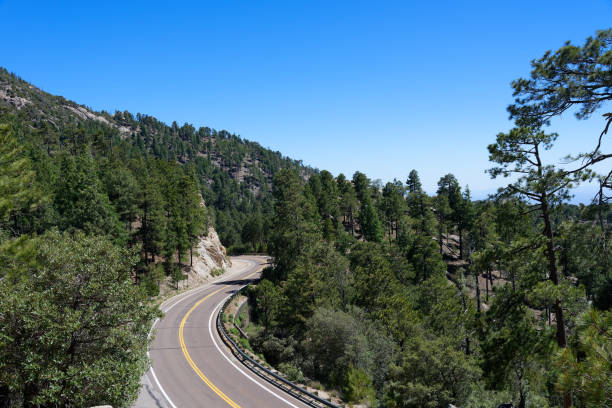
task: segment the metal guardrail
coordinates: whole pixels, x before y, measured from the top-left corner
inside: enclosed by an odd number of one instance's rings
[[[248,285],[234,293],[223,305],[218,313],[216,321],[217,330],[221,337],[228,346],[234,355],[247,367],[256,374],[278,388],[288,393],[297,399],[312,407],[320,408],[322,407],[341,408],[341,407],[310,392],[268,369],[248,356],[234,341],[226,330],[221,317],[225,312],[226,308],[234,298],[244,290]]]
[[[236,328],[240,333],[240,335],[244,338],[248,340],[248,335],[240,326],[236,324],[236,318],[240,316],[245,306],[246,304],[247,306],[248,301],[246,301],[241,304],[238,307],[234,316],[233,317],[232,322]]]

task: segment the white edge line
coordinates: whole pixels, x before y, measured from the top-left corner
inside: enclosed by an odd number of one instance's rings
[[[214,280],[202,287],[192,289],[193,290],[176,295],[177,296],[186,295],[173,304],[163,312],[166,313],[179,303],[201,290],[207,289],[218,281]],[[157,377],[153,368],[152,363],[149,369],[157,386],[166,400],[170,404],[172,408],[177,408],[165,391]],[[157,317],[150,329],[148,337],[150,338],[156,325],[161,320]],[[273,393],[269,390],[258,383],[256,383],[279,398],[295,408],[299,408]],[[224,277],[226,278],[233,277],[233,276],[244,272],[245,271],[239,271],[235,273]],[[246,260],[248,263],[253,264],[257,262],[251,260]],[[213,336],[213,341],[218,350],[221,352],[215,341]],[[247,375],[236,366],[228,359],[233,365],[245,375]],[[148,350],[147,355],[150,361],[151,360],[150,353]],[[172,298],[166,300],[170,301]],[[249,379],[254,380],[247,376]],[[221,278],[217,280],[221,281]],[[226,359],[228,358],[224,355]],[[210,333],[210,326],[209,331]]]
[[[173,408],[177,408],[165,391],[161,385],[156,375],[152,366],[151,365],[150,370],[150,371],[159,389],[166,400],[171,406]]]
[[[152,364],[151,364],[149,368],[149,370],[152,375],[154,380],[162,394],[166,400],[170,405],[173,408],[177,408],[165,391],[158,379],[154,371]],[[152,325],[148,336],[150,338],[153,332],[155,325],[159,322],[160,318],[156,318],[156,319]],[[152,362],[151,358],[150,353],[151,352],[147,351],[147,356],[151,362]],[[145,376],[147,375],[145,372]]]
[[[246,377],[260,387],[285,403],[294,408],[298,408],[297,406],[280,396],[274,392],[257,381],[245,372],[229,359],[225,353],[221,349],[218,345],[213,334],[212,329],[212,320],[213,316],[216,316],[217,311],[219,308],[232,294],[231,294],[226,297],[215,307],[212,313],[209,318],[209,333],[214,344],[217,349],[222,356],[234,367],[239,371]]]
[[[236,272],[229,275],[223,276],[223,275],[218,278],[211,281],[207,283],[202,286],[194,288],[185,292],[180,293],[160,304],[160,309],[163,313],[167,313],[169,311],[175,306],[192,295],[202,290],[208,289],[214,284],[224,279],[228,279],[233,277],[239,274],[244,273],[244,270],[240,270]],[[181,298],[164,310],[161,306],[164,303],[168,302],[181,295],[183,295]],[[244,260],[249,263],[246,267],[251,266],[256,263],[254,260]]]

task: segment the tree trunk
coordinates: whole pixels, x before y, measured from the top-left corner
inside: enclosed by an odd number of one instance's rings
[[[479,275],[480,274],[476,273],[473,275],[475,276],[476,286],[476,292],[477,306],[477,310],[480,315],[481,311],[481,301],[479,283]]]
[[[486,290],[486,301],[488,304],[489,300],[489,281],[487,277],[488,276],[485,276]],[[487,272],[488,274],[488,271]]]
[[[470,348],[470,340],[468,335],[466,332],[465,341],[465,352],[468,357],[471,353]],[[464,291],[460,289],[461,296],[462,300],[463,309],[466,310],[467,310],[465,295],[463,292]]]
[[[548,262],[549,278],[554,285],[558,285],[558,272],[556,262],[556,257],[554,245],[554,238],[546,195],[544,195],[542,202],[542,213],[545,225],[544,232],[547,239],[546,246],[546,255]],[[555,314],[557,323],[556,337],[558,346],[563,348],[567,346],[567,342],[563,312],[559,299],[556,299],[553,306],[553,310]]]
[[[518,408],[525,408],[526,406],[526,400],[525,396],[521,391],[520,396]]]
[[[459,228],[459,246],[460,256],[460,260],[463,260],[463,229],[461,228]]]
[[[558,285],[558,274],[554,242],[554,238],[547,199],[546,193],[543,192],[541,204],[543,217],[545,226],[544,233],[547,239],[546,246],[546,254],[548,261],[549,277],[554,285]],[[562,348],[567,347],[567,339],[565,329],[565,324],[563,310],[559,299],[555,299],[553,309],[556,319],[556,338],[558,346]],[[563,394],[563,404],[564,408],[568,408],[572,406],[572,397],[570,392]]]
[[[147,234],[148,236],[147,223],[147,206],[145,201],[141,229],[144,230],[143,239],[143,246],[145,263],[148,267],[149,264],[148,253],[149,242],[148,244],[148,239]]]

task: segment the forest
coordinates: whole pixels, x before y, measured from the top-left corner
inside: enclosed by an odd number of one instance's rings
[[[196,244],[213,224],[230,252],[264,252],[273,207],[272,176],[282,168],[291,168],[304,178],[315,170],[228,132],[203,127],[196,130],[192,125],[167,125],[150,116],[120,112],[96,112],[61,97],[51,95],[0,68],[0,294],[0,406],[92,406],[101,403],[128,407],[138,394],[140,377],[148,367],[147,349],[151,324],[160,313],[150,300],[158,294],[161,282],[177,285],[191,266]]]
[[[95,160],[113,161],[112,166],[121,166],[130,160],[139,161],[153,159],[181,165],[195,175],[210,216],[223,243],[231,253],[252,252],[265,252],[265,240],[261,236],[267,234],[273,206],[272,183],[274,174],[281,169],[292,169],[305,179],[316,171],[298,160],[294,160],[226,131],[202,127],[197,129],[187,122],[180,127],[175,121],[169,126],[151,116],[118,111],[111,115],[107,112],[96,112],[61,97],[46,93],[0,67],[0,97],[0,122],[9,125],[14,136],[35,164],[43,160],[53,160],[61,153],[67,152],[74,156],[88,150]],[[137,216],[133,212],[132,221]]]
[[[507,108],[515,126],[489,141],[490,177],[510,179],[509,185],[485,200],[472,200],[470,190],[449,173],[440,178],[435,194],[425,193],[417,170],[384,184],[358,171],[350,178],[311,168],[224,130],[164,123],[144,114],[98,112],[38,89],[0,68],[0,244],[0,406],[85,406],[102,402],[127,407],[138,393],[140,376],[147,366],[148,329],[159,312],[149,301],[163,280],[179,281],[189,266],[195,242],[213,224],[230,253],[269,253],[274,265],[249,292],[256,329],[250,345],[271,364],[297,377],[308,377],[340,392],[346,402],[385,407],[491,407],[511,402],[520,407],[604,407],[612,405],[612,270],[610,193],[612,172],[600,174],[594,170],[612,156],[604,151],[612,115],[602,110],[611,97],[612,30],[600,31],[581,46],[568,44],[533,61],[531,77],[512,82],[516,102]],[[573,152],[562,163],[546,162],[544,154],[563,136],[547,131],[552,118],[575,113],[580,120],[604,113],[600,134],[585,136],[585,151]],[[569,205],[573,188],[589,181],[600,187],[591,204]]]
[[[574,152],[562,163],[546,162],[545,152],[552,149],[560,136],[545,129],[554,117],[574,111],[580,120],[591,116],[610,99],[612,30],[602,31],[579,47],[569,44],[532,62],[532,77],[512,82],[516,102],[508,108],[516,127],[500,133],[488,147],[491,178],[510,177],[510,183],[488,199],[474,202],[452,173],[440,178],[435,196],[424,193],[417,170],[412,170],[405,181],[373,182],[364,174],[356,171],[350,180],[323,170],[304,181],[291,170],[282,170],[274,178],[275,207],[268,247],[275,266],[265,271],[261,282],[249,291],[257,326],[251,328],[250,345],[268,361],[296,379],[312,378],[342,395],[346,402],[388,407],[494,407],[507,402],[519,407],[609,407],[612,403],[612,252],[610,248],[610,173],[597,174],[592,167],[612,156],[602,151],[612,116],[604,111],[601,134],[591,135],[589,151]],[[568,205],[573,188],[588,180],[600,187],[590,205]]]

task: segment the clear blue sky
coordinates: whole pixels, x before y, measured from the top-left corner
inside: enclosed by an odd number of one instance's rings
[[[428,192],[434,192],[438,178],[450,171],[479,198],[500,184],[483,173],[489,166],[486,148],[498,132],[510,128],[505,107],[512,101],[510,80],[529,74],[530,60],[562,45],[565,40],[581,43],[598,29],[609,27],[612,20],[612,1],[455,1],[441,2],[341,1],[113,2],[41,2],[17,0],[0,0],[0,65],[49,92],[62,95],[97,110],[125,110],[153,115],[164,121],[227,129],[315,167],[350,176],[358,169],[373,179],[405,179],[412,167],[417,169]],[[589,146],[602,121],[577,122],[570,117],[554,125],[562,140],[557,158]]]

